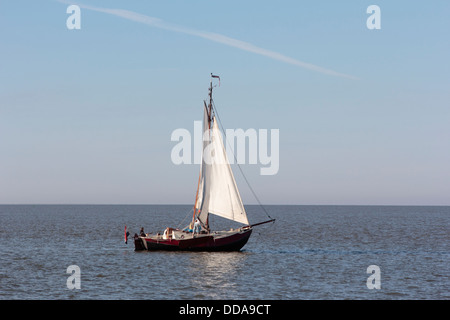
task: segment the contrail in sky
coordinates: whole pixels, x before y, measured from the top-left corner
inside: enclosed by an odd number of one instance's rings
[[[80,7],[89,10],[105,13],[148,25],[154,27],[166,30],[190,35],[202,38],[246,51],[261,55],[276,60],[307,69],[329,75],[353,79],[359,79],[356,77],[341,73],[312,64],[301,61],[284,55],[280,53],[265,49],[254,45],[250,43],[229,37],[221,34],[193,29],[165,22],[161,19],[122,9],[114,9],[95,7],[82,4],[76,4]],[[57,0],[58,2],[68,4],[73,4],[75,3],[64,0]]]

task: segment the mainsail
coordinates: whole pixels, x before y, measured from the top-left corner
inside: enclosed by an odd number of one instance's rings
[[[248,225],[249,223],[228,159],[223,142],[222,135],[218,127],[216,119],[207,108],[205,103],[203,129],[203,148],[201,170],[198,189],[195,206],[195,211],[201,223],[208,228],[208,214],[210,213],[221,217]]]

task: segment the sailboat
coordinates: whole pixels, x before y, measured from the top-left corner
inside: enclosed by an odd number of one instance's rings
[[[220,76],[211,74],[209,90],[209,104],[204,100],[203,109],[203,150],[195,201],[194,203],[192,220],[189,225],[182,229],[167,227],[162,234],[135,234],[134,238],[135,250],[205,251],[239,251],[248,241],[252,233],[253,227],[259,225],[276,221],[268,216],[271,220],[250,224],[232,171],[228,159],[221,133],[219,129],[214,109],[212,96],[213,88],[213,79],[217,77],[220,86]],[[208,221],[211,214],[240,223],[240,228],[218,231],[212,231]]]

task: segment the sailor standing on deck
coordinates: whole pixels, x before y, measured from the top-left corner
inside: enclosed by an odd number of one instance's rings
[[[193,231],[194,235],[195,233],[199,234],[201,230],[201,225],[199,220],[197,219],[196,218],[194,225]]]

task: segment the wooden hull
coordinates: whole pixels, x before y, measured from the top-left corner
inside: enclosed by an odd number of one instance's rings
[[[175,251],[239,251],[247,242],[252,232],[252,228],[245,228],[237,231],[223,232],[216,233],[195,235],[191,234],[187,234],[181,238],[171,239],[173,238],[164,239],[161,237],[154,236],[144,237],[135,237],[135,251],[143,250],[156,251],[156,250]]]

